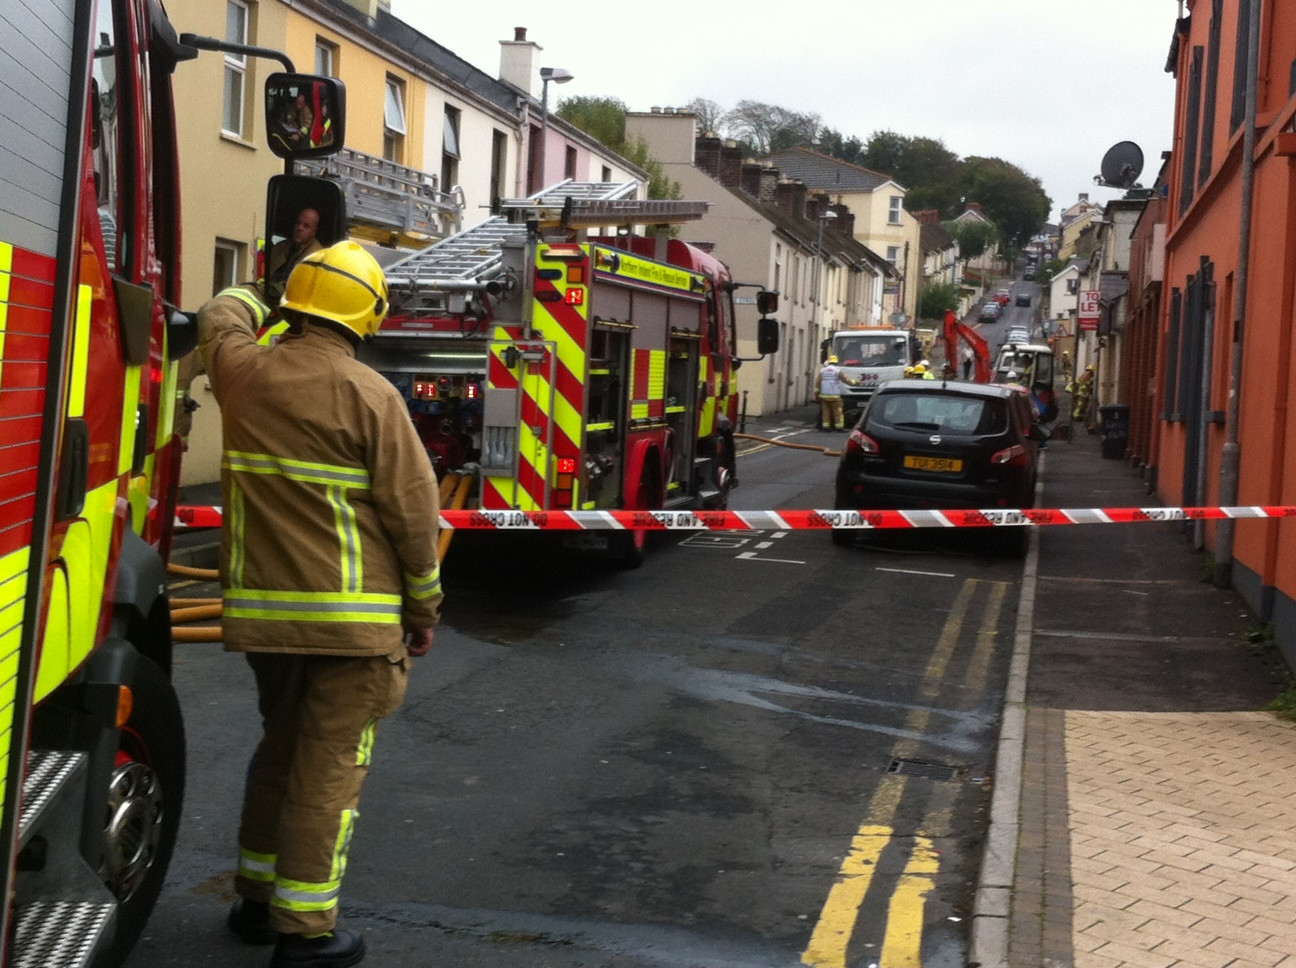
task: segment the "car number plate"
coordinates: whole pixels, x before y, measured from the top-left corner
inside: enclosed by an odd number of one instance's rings
[[[904,466],[909,469],[939,472],[957,473],[963,470],[963,459],[951,458],[940,458],[911,455],[906,455],[904,459]]]

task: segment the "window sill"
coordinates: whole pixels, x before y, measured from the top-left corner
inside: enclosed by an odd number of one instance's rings
[[[240,136],[231,132],[222,129],[220,133],[221,140],[253,151],[257,150],[257,145],[244,139]]]

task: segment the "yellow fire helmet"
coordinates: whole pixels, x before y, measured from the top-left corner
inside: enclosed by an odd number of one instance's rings
[[[839,361],[837,355],[829,355],[826,361],[829,364],[837,364]]]
[[[291,271],[280,304],[281,308],[332,321],[366,339],[377,333],[388,311],[388,287],[384,272],[376,259],[355,242],[343,241],[306,256]]]

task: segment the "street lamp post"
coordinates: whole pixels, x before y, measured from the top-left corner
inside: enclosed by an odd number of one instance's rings
[[[548,115],[547,96],[548,86],[551,81],[560,84],[565,83],[573,79],[574,75],[564,68],[541,67],[540,72],[542,83],[541,112],[541,141],[539,159],[539,188],[543,189],[547,186],[546,177]]]

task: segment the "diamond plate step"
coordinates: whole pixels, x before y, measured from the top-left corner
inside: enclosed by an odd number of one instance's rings
[[[22,806],[19,816],[19,845],[25,844],[35,830],[39,828],[43,817],[56,801],[60,792],[87,766],[87,756],[84,752],[36,750],[28,752],[26,760],[27,767],[23,782]]]
[[[110,902],[37,901],[22,906],[15,912],[15,928],[10,968],[81,968],[88,965],[100,941],[113,923],[117,904]]]

